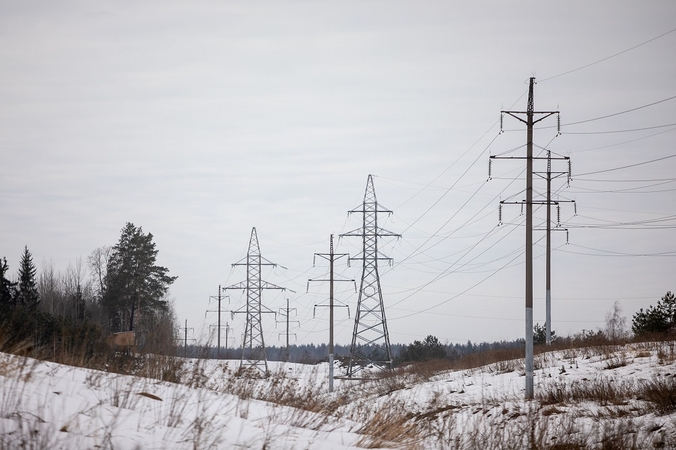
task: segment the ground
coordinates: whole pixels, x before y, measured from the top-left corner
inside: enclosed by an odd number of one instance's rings
[[[501,361],[468,370],[432,370],[425,366],[402,368],[390,376],[367,381],[335,380],[336,392],[328,393],[328,365],[270,363],[270,377],[261,377],[256,373],[238,373],[239,361],[203,360],[146,356],[135,362],[134,376],[65,365],[8,354],[0,354],[0,448],[67,448],[164,449],[243,448],[263,449],[450,448],[676,448],[676,358],[674,341],[580,348],[541,353],[536,356],[535,400],[524,401],[523,359]]]

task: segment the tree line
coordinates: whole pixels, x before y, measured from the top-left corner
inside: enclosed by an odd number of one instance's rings
[[[0,258],[0,351],[23,345],[47,351],[54,355],[78,352],[88,355],[105,350],[104,338],[112,332],[135,331],[138,346],[150,352],[171,353],[175,351],[175,330],[178,329],[172,304],[168,298],[169,288],[177,277],[169,275],[168,268],[156,264],[158,251],[151,235],[132,223],[125,223],[116,245],[96,248],[84,262],[79,258],[62,273],[57,272],[51,263],[47,263],[39,275],[27,245],[20,258],[16,277],[9,278],[9,265],[6,257]],[[432,335],[410,344],[396,344],[392,346],[395,363],[444,358],[454,359],[472,353],[502,348],[522,347],[523,339],[490,343],[445,345]],[[676,297],[670,291],[654,305],[633,315],[631,329],[635,336],[642,337],[658,334],[670,334],[676,332]],[[606,317],[606,329],[593,332],[583,330],[582,338],[598,337],[614,340],[630,337],[618,302]],[[293,362],[313,363],[326,360],[328,352],[325,344],[290,346],[288,359]],[[286,347],[268,347],[268,359],[283,360],[287,358]],[[188,355],[213,357],[211,349],[190,346],[184,351]],[[544,344],[545,326],[534,326],[534,340],[536,344]],[[349,356],[349,346],[336,345],[335,353],[338,358]],[[239,349],[229,349],[226,358],[239,358]]]
[[[84,263],[80,257],[62,273],[56,271],[51,263],[47,263],[39,275],[27,244],[20,258],[16,278],[9,277],[10,268],[6,256],[0,259],[0,348],[7,349],[22,345],[48,352],[55,356],[65,353],[82,352],[88,355],[105,350],[104,338],[111,333],[123,331],[135,331],[137,343],[153,352],[171,351],[174,346],[174,331],[177,327],[172,305],[168,298],[169,288],[177,277],[170,276],[168,268],[155,264],[158,252],[151,233],[144,233],[141,227],[128,222],[122,229],[117,243],[112,246],[103,246],[93,250]]]

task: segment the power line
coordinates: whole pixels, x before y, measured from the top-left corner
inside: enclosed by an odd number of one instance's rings
[[[667,35],[676,31],[676,28],[675,28],[648,40],[614,54],[596,61],[577,68],[562,73],[551,77],[545,78],[539,81],[540,83],[554,79],[592,66],[608,60],[628,52],[642,46],[661,38]]]
[[[672,182],[676,181],[676,178],[669,178],[647,179],[588,179],[580,179],[579,176],[576,176],[575,181],[578,182],[602,182],[606,183],[619,182],[625,183],[630,182],[630,183],[645,182]]]
[[[446,196],[478,161],[485,152],[496,139],[499,134],[498,133],[465,171],[461,175],[452,186],[445,191],[440,198],[419,217],[410,224],[402,233],[406,232],[420,220],[440,202],[442,198]],[[397,208],[400,208],[418,195],[430,186],[452,167],[473,148],[498,124],[499,120],[491,125],[482,135],[479,139],[478,139],[456,160],[423,188],[406,201],[400,204]],[[521,94],[519,98],[515,100],[510,108],[514,106],[528,91],[526,90]]]
[[[595,218],[582,215],[579,215],[579,217],[606,223],[602,224],[580,224],[566,223],[565,226],[572,228],[588,228],[611,229],[667,229],[676,228],[676,226],[670,226],[660,225],[645,227],[638,227],[641,225],[647,225],[673,221],[676,220],[676,215],[672,215],[653,219],[649,219],[629,222],[618,222]]]
[[[613,134],[620,133],[641,131],[671,127],[676,126],[676,123],[671,123],[669,124],[659,125],[655,126],[639,128],[629,129],[616,130],[604,131],[578,132],[564,132],[561,134],[572,135],[581,135],[604,134]]]
[[[585,149],[576,150],[573,152],[577,154],[579,153],[610,148],[639,141],[651,138],[659,135],[668,133],[676,130],[676,127],[671,129],[667,130],[633,139],[612,144],[596,147],[589,148]]]
[[[610,250],[606,250],[594,248],[577,244],[568,244],[572,246],[581,248],[592,251],[601,252],[601,254],[594,254],[590,253],[578,252],[567,250],[561,250],[562,252],[575,254],[579,254],[589,256],[612,257],[662,257],[667,256],[671,257],[676,256],[676,250],[663,252],[649,253],[633,253],[619,252]]]
[[[628,188],[612,190],[605,190],[579,187],[577,187],[569,192],[573,193],[605,194],[640,194],[675,191],[675,189],[652,190],[646,191],[645,189],[672,183],[675,181],[671,180],[669,181],[665,181],[648,185],[639,186]]]
[[[519,253],[504,265],[478,282],[461,292],[436,304],[421,310],[417,310],[405,316],[396,317],[389,320],[397,320],[412,317],[416,315],[428,312],[441,306],[463,295],[486,281],[495,275],[508,266],[525,253],[525,251]]]
[[[663,99],[644,105],[626,110],[611,114],[590,119],[574,122],[563,124],[560,126],[563,127],[575,125],[604,119],[616,116],[635,111],[659,104],[671,100],[676,99],[676,95]]]
[[[629,165],[608,169],[601,170],[597,171],[588,172],[576,175],[577,176],[584,176],[594,174],[603,173],[635,167],[664,160],[676,157],[676,154],[672,154],[667,156],[646,161]]]

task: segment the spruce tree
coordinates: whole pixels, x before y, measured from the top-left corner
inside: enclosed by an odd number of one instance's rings
[[[5,256],[0,261],[0,309],[6,310],[15,306],[16,296],[16,284],[5,277],[9,267]]]
[[[40,297],[37,287],[36,276],[36,268],[32,260],[32,256],[26,245],[21,259],[19,269],[18,292],[17,292],[15,305],[21,306],[30,309],[36,309],[39,303]]]

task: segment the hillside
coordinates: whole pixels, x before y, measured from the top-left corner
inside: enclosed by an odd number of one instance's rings
[[[498,449],[505,448],[574,449],[676,448],[676,355],[674,342],[579,348],[545,353],[536,356],[536,401],[523,402],[523,360],[507,360],[468,370],[434,371],[429,365],[401,369],[388,377],[367,381],[336,380],[336,392],[327,393],[327,365],[271,363],[272,375],[266,379],[236,375],[237,361],[227,361],[148,357],[133,362],[133,376],[57,364],[8,354],[0,354],[0,448],[87,448],[144,449],[238,448],[271,449],[424,448]]]

